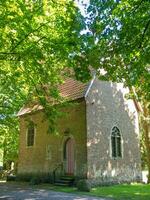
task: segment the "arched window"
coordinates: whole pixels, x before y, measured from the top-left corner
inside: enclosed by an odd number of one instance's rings
[[[35,126],[33,122],[30,122],[29,126],[28,124],[27,137],[27,146],[33,146],[34,144],[35,128]]]
[[[122,153],[121,140],[121,136],[120,131],[115,125],[112,130],[111,137],[111,141],[112,155],[113,158],[122,157]]]

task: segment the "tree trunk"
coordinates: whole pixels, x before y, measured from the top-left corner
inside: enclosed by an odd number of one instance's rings
[[[143,127],[144,141],[146,149],[147,166],[148,168],[148,183],[150,183],[150,124],[148,120],[149,116],[148,110],[146,106],[144,104],[143,109],[144,119],[141,121],[143,121],[142,124]]]
[[[6,158],[6,136],[5,136],[3,144],[3,169],[6,170],[7,169]]]
[[[8,160],[7,157],[7,137],[5,132],[5,137],[3,143],[3,169],[6,170],[10,170],[11,168],[11,162],[13,161]]]

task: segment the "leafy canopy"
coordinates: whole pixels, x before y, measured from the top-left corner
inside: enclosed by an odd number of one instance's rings
[[[0,106],[1,104],[0,114],[5,117],[16,113],[29,97],[33,96],[33,90],[36,95],[40,104],[44,105],[46,104],[45,95],[50,95],[54,98],[58,98],[57,85],[63,80],[61,80],[67,71],[67,66],[71,66],[69,63],[72,55],[80,50],[80,46],[78,43],[79,33],[83,26],[80,14],[77,8],[71,0],[47,1],[48,0],[39,1],[17,0],[19,1],[11,0],[1,1],[0,6],[0,13],[1,17],[0,24],[0,76],[1,80],[0,87],[1,95]],[[52,85],[51,86],[49,91],[45,91],[43,86],[46,84]],[[68,73],[70,69],[68,68]]]
[[[87,28],[87,32],[82,36],[85,42],[82,51],[87,61],[89,66],[90,65],[96,69],[102,69],[100,70],[106,73],[101,74],[100,79],[107,79],[115,81],[122,81],[126,83],[129,87],[134,86],[137,88],[137,92],[139,100],[143,98],[148,101],[150,98],[150,62],[149,58],[150,54],[150,20],[149,16],[150,6],[150,1],[146,0],[109,0],[111,1],[103,0],[91,0],[88,5],[85,5],[85,12],[86,14],[85,19]]]
[[[150,70],[149,68],[150,42],[149,38],[150,34],[150,21],[149,16],[150,4],[150,0],[91,0],[85,7],[86,16],[82,16],[72,0],[60,0],[56,1],[40,0],[35,1],[29,0],[1,0],[0,5],[0,81],[0,123],[10,128],[14,126],[14,116],[21,106],[26,102],[31,100],[35,96],[37,101],[46,108],[45,110],[51,119],[50,124],[54,123],[56,118],[57,112],[55,108],[47,104],[45,96],[51,96],[61,101],[57,89],[57,85],[61,83],[64,76],[73,75],[72,70],[73,69],[77,79],[84,81],[90,78],[89,70],[91,67],[99,70],[98,74],[101,79],[125,82],[129,87],[135,86],[138,98],[142,102],[149,102],[150,98]],[[49,90],[44,89],[45,84],[51,85]]]
[[[80,32],[83,28],[82,18],[78,9],[72,0],[59,0],[55,1],[41,0],[34,1],[30,0],[1,0],[0,5],[0,86],[0,120],[1,128],[0,137],[2,138],[0,142],[0,148],[4,149],[7,145],[4,146],[4,142],[8,137],[12,142],[15,137],[17,140],[18,128],[18,123],[16,119],[16,114],[23,105],[31,100],[37,102],[45,107],[45,112],[49,117],[50,125],[54,125],[57,114],[58,116],[59,114],[56,109],[47,103],[45,96],[51,96],[56,99],[61,101],[56,86],[62,82],[62,77],[66,76],[66,73],[70,75],[70,69],[73,65],[72,58],[73,55],[80,51],[80,45],[78,41]],[[16,146],[11,144],[11,141],[8,148],[16,149]],[[45,90],[44,84],[50,85],[49,90]],[[7,154],[6,158],[10,159],[9,154]]]

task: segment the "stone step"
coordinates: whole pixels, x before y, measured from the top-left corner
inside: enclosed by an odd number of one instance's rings
[[[63,176],[59,179],[72,181],[75,179],[73,176]]]
[[[72,182],[72,180],[68,180],[60,179],[57,181],[63,183],[68,183]]]
[[[65,183],[55,182],[55,184],[53,185],[60,186],[70,186],[70,185]]]
[[[73,176],[67,176],[63,175],[65,176],[60,177],[60,179],[55,181],[55,185],[64,186],[72,186],[75,179]]]

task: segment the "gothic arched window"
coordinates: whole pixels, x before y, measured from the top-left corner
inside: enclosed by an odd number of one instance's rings
[[[121,140],[121,136],[120,131],[115,125],[112,129],[111,136],[111,144],[112,156],[113,158],[122,157],[122,153]]]

